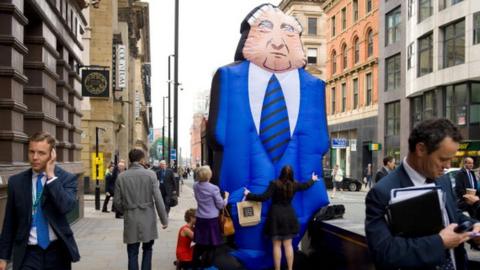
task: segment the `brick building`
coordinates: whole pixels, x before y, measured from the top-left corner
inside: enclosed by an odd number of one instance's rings
[[[331,139],[331,149],[328,162],[331,168],[333,164],[339,164],[346,176],[361,179],[363,170],[369,163],[375,164],[376,152],[371,150],[372,144],[376,142],[378,105],[378,12],[379,0],[328,0],[322,6],[326,15],[327,56],[326,69],[326,103],[329,130]]]

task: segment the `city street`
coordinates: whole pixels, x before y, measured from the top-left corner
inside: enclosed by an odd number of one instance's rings
[[[91,195],[85,195],[85,216],[72,226],[79,247],[81,258],[80,262],[73,264],[73,270],[86,270],[123,269],[127,269],[127,253],[126,246],[123,242],[123,219],[114,219],[114,213],[103,213],[94,209],[94,197]],[[152,269],[174,270],[175,251],[177,238],[178,229],[184,224],[184,213],[186,209],[196,207],[196,203],[193,195],[193,191],[190,186],[193,181],[190,177],[182,187],[178,205],[170,210],[169,225],[166,230],[162,230],[160,222],[158,221],[159,238],[154,243],[153,250]],[[104,199],[102,195],[102,204]],[[139,255],[141,259],[141,252]]]

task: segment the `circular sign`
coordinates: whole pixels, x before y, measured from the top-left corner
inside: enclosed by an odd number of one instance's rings
[[[102,73],[98,72],[92,72],[87,75],[84,81],[85,87],[87,91],[95,95],[98,95],[102,93],[107,90],[106,89],[108,84],[107,78]]]

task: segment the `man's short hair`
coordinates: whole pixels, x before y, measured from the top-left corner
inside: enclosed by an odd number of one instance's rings
[[[133,148],[129,153],[129,159],[130,163],[137,162],[138,162],[144,158],[145,158],[145,152],[142,150],[137,148]]]
[[[212,175],[212,172],[209,166],[207,165],[203,166],[202,165],[199,169],[198,167],[197,176],[197,180],[200,182],[205,182],[211,179]]]
[[[408,141],[409,145],[409,152],[415,152],[416,146],[419,143],[424,143],[427,149],[428,154],[432,153],[438,149],[440,144],[446,137],[450,137],[453,141],[458,142],[462,141],[462,136],[459,130],[450,120],[441,118],[443,119],[431,119],[423,121],[416,125],[410,134]]]
[[[29,143],[32,142],[39,142],[44,141],[46,140],[47,142],[51,147],[52,150],[55,147],[56,141],[54,137],[49,133],[47,132],[41,131],[35,133],[29,137]]]
[[[385,167],[389,162],[393,161],[394,158],[391,156],[387,156],[383,158],[383,163]]]

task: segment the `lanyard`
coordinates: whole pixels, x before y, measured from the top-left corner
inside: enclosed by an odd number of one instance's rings
[[[32,204],[32,216],[35,215],[37,209],[40,203],[40,200],[43,194],[43,191],[45,187],[43,187],[41,192],[40,193],[36,192],[34,193],[32,190],[32,196],[35,196],[35,199],[33,203]],[[41,182],[41,179],[40,180]]]

